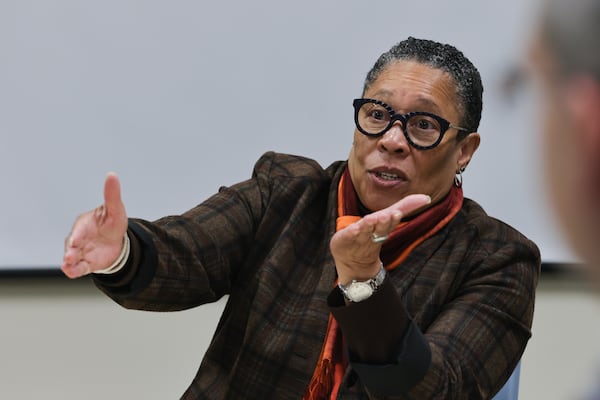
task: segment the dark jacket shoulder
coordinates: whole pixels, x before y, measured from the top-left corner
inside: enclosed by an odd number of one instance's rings
[[[344,161],[336,161],[326,168],[323,168],[316,160],[302,156],[269,151],[263,154],[255,164],[253,175],[258,176],[263,175],[273,177],[284,177],[288,178],[293,177],[303,178],[324,179],[329,180],[347,163]]]
[[[507,245],[507,244],[524,248],[528,248],[534,257],[540,259],[539,250],[536,244],[519,231],[509,224],[487,214],[485,210],[478,203],[471,199],[465,198],[463,203],[463,207],[451,224],[453,229],[473,232],[474,236],[478,238],[482,247],[487,250],[490,254],[496,252],[499,248]]]

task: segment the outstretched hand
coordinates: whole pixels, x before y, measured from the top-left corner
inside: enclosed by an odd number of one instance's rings
[[[379,254],[383,241],[378,242],[373,238],[380,238],[385,239],[399,223],[404,216],[430,203],[431,199],[428,195],[416,194],[407,196],[390,206],[386,208],[367,215],[358,221],[335,233],[330,241],[330,248],[335,261],[339,283],[346,284],[353,280],[366,280],[376,275],[380,267],[380,261]]]
[[[121,198],[120,185],[117,175],[113,173],[109,173],[106,178],[104,186],[104,203],[100,206],[79,216],[76,220],[69,235],[65,241],[64,255],[61,270],[70,278],[76,278],[108,267],[117,259],[121,252],[128,221],[124,205]]]

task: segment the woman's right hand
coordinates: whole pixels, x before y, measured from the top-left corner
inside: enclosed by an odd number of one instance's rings
[[[106,178],[104,188],[104,204],[79,216],[74,223],[70,233],[65,241],[64,255],[61,270],[70,278],[77,278],[108,267],[118,258],[121,252],[128,223],[125,207],[121,198],[119,179],[115,173],[109,173]]]

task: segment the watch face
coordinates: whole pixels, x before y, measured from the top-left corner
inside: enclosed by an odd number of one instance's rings
[[[355,302],[359,302],[364,300],[370,297],[373,293],[373,289],[368,282],[354,282],[348,286],[346,290],[346,295],[351,301]]]

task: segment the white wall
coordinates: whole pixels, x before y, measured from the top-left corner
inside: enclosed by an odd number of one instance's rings
[[[311,156],[325,165],[347,156],[353,129],[351,99],[360,95],[363,79],[379,54],[409,35],[452,43],[465,52],[480,69],[485,85],[482,144],[464,177],[466,194],[482,203],[489,213],[517,227],[540,245],[545,261],[571,261],[549,214],[539,175],[531,96],[521,92],[512,100],[503,95],[503,77],[521,58],[531,24],[531,9],[537,0],[490,2],[475,0],[434,1],[319,1],[283,2],[272,0],[202,2],[198,1],[116,0],[85,2],[74,0],[5,0],[0,3],[0,176],[2,187],[0,207],[0,268],[56,268],[62,257],[63,241],[76,215],[101,203],[103,178],[108,171],[117,171],[122,179],[124,199],[130,215],[149,219],[185,211],[216,191],[219,186],[248,178],[254,161],[267,149]]]

